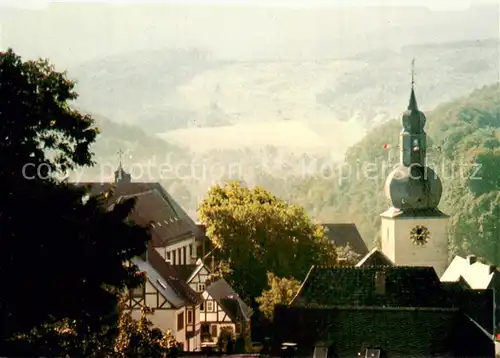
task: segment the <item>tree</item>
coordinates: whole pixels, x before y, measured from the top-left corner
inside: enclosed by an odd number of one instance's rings
[[[114,356],[122,358],[129,357],[148,357],[175,356],[179,353],[177,343],[172,335],[170,331],[164,332],[157,328],[153,328],[153,324],[147,317],[155,312],[146,306],[141,309],[141,316],[138,321],[134,320],[129,312],[122,311],[118,327],[119,333],[114,346]]]
[[[245,298],[259,297],[267,283],[267,272],[271,272],[280,277],[293,277],[299,280],[303,279],[313,264],[335,264],[336,254],[333,246],[328,242],[322,226],[313,224],[302,208],[288,203],[279,199],[264,189],[257,187],[252,189],[241,186],[239,182],[233,181],[222,186],[216,185],[210,189],[206,198],[202,201],[199,210],[201,220],[206,226],[207,235],[216,249],[214,253],[218,256],[218,261],[229,265],[232,271],[225,279]]]
[[[125,265],[130,259],[145,252],[150,235],[147,229],[125,221],[134,206],[134,199],[125,200],[108,211],[103,204],[104,195],[84,200],[87,190],[59,181],[58,176],[66,170],[93,164],[90,148],[98,133],[90,116],[81,114],[69,106],[69,102],[78,96],[73,90],[74,84],[45,61],[24,61],[10,50],[0,54],[0,178],[3,185],[0,191],[0,280],[6,289],[0,290],[0,354],[14,356],[36,356],[36,347],[24,347],[30,352],[20,352],[21,346],[13,341],[14,337],[65,321],[76,322],[74,327],[81,342],[91,342],[94,336],[110,331],[118,320],[117,305],[121,292],[138,284],[137,267]]]
[[[154,327],[148,316],[154,313],[149,307],[142,307],[141,316],[138,321],[132,318],[130,311],[125,310],[122,301],[119,306],[119,322],[116,335],[102,335],[90,344],[79,340],[78,328],[75,321],[65,320],[51,324],[47,324],[34,330],[28,334],[23,334],[16,337],[15,341],[25,344],[36,345],[38,352],[46,356],[73,357],[77,356],[118,358],[127,357],[158,357],[165,356],[172,357],[178,354],[178,346],[176,340],[169,331],[164,332]]]
[[[217,345],[219,349],[220,352],[224,352],[228,354],[232,353],[234,349],[234,331],[232,327],[230,326],[222,326],[220,329],[219,335],[217,341]]]
[[[289,304],[298,292],[301,286],[300,282],[292,278],[280,278],[271,273],[267,274],[269,288],[263,292],[261,296],[257,299],[257,303],[259,303],[259,309],[267,319],[272,320],[273,318],[275,304]]]
[[[360,254],[356,253],[348,243],[346,246],[340,246],[336,247],[336,251],[338,259],[339,264],[341,264],[349,266],[353,266],[357,264],[360,260],[362,258]]]

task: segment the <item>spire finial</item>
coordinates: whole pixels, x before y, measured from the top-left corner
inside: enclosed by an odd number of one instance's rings
[[[118,154],[119,164],[119,168],[123,167],[122,166],[122,158],[124,153],[122,149],[120,148],[117,153]]]
[[[415,95],[414,88],[414,83],[415,83],[414,79],[415,71],[415,58],[412,59],[411,69],[412,67],[411,76],[411,91],[410,100],[408,108],[408,110],[413,110],[417,111],[418,109]]]
[[[414,79],[415,71],[415,58],[412,59],[411,68],[411,84],[413,90],[414,87],[414,83],[415,83]]]

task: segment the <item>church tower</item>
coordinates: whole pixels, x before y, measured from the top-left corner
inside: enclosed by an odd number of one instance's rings
[[[448,216],[440,211],[437,207],[440,201],[442,193],[442,186],[440,178],[426,163],[426,134],[424,130],[426,117],[418,108],[414,88],[413,77],[408,109],[402,115],[402,129],[400,135],[400,163],[389,175],[385,184],[385,193],[392,205],[388,210],[381,214],[381,251],[392,260],[397,266],[433,266],[438,276],[443,275],[448,263],[448,245],[447,230]]]
[[[119,149],[118,153],[119,157],[119,164],[118,168],[114,173],[114,180],[115,184],[127,184],[131,183],[131,175],[124,170],[122,164],[122,159],[123,151]]]

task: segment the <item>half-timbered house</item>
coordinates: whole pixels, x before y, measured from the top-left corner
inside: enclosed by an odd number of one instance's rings
[[[249,327],[252,310],[244,302],[228,283],[223,278],[210,284],[202,294],[203,302],[200,310],[201,332],[201,336],[202,340],[216,340],[222,327],[229,327],[233,332],[236,337]]]
[[[155,310],[150,319],[155,326],[163,330],[170,330],[184,351],[195,351],[200,350],[201,339],[200,334],[200,310],[202,302],[201,296],[191,289],[179,276],[178,272],[167,262],[166,262],[151,245],[145,258],[136,258],[132,261],[144,275],[144,284],[130,292],[128,302],[126,307],[132,311],[132,316],[137,319],[140,317],[140,311],[143,306],[147,306]]]

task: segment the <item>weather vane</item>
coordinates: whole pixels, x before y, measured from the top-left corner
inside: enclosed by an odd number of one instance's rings
[[[414,82],[415,68],[415,58],[412,59],[411,70],[411,78],[412,78],[411,82],[412,88],[413,88],[415,81]]]

